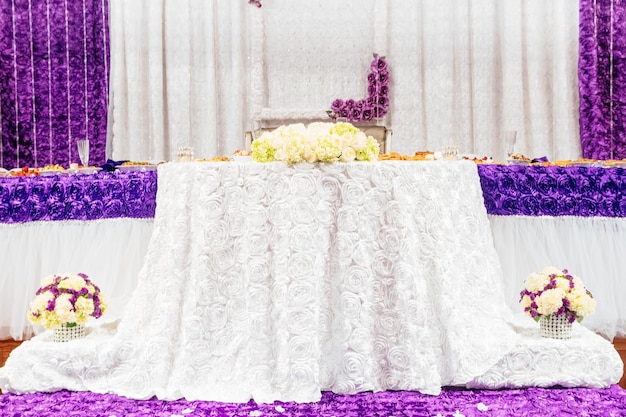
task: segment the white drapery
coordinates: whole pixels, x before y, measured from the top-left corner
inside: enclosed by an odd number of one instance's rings
[[[225,153],[228,140],[239,139],[242,144],[246,109],[246,60],[247,46],[246,3],[241,1],[165,0],[151,0],[131,1],[115,0],[110,2],[111,50],[111,104],[110,113],[111,145],[108,153],[113,159],[152,160],[174,160],[178,146],[194,146],[197,155],[216,155]]]
[[[253,120],[263,120],[267,126],[287,120],[307,120],[323,118],[333,99],[364,98],[367,94],[367,75],[373,52],[386,56],[391,70],[390,113],[381,123],[394,130],[392,150],[404,153],[440,149],[447,144],[456,144],[461,152],[502,158],[510,150],[533,156],[566,159],[579,157],[577,66],[578,42],[578,3],[565,0],[546,2],[535,0],[478,0],[470,2],[426,0],[411,2],[364,0],[298,2],[296,7],[291,0],[270,0],[259,9],[242,0],[195,1],[149,0],[131,2],[111,0],[112,138],[109,153],[116,159],[174,159],[177,146],[193,146],[197,157],[224,155],[244,146],[244,131],[255,126]],[[504,137],[508,131],[517,132],[517,145],[504,144]]]

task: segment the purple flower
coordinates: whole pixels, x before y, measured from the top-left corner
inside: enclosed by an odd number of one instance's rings
[[[370,65],[370,71],[367,77],[368,83],[368,97],[360,100],[348,99],[349,100],[335,99],[331,105],[331,110],[327,111],[328,116],[334,119],[338,117],[347,118],[352,121],[366,120],[368,121],[375,117],[380,118],[387,114],[389,103],[389,88],[387,84],[389,80],[389,73],[387,63],[384,58],[374,54],[374,59]]]
[[[349,117],[352,120],[357,121],[362,119],[362,112],[358,107],[354,107],[351,111],[351,113]]]
[[[386,70],[387,68],[387,63],[384,58],[380,58],[376,56],[375,57],[370,66],[371,70],[374,71],[379,71]]]
[[[331,109],[335,112],[339,112],[343,107],[345,103],[344,102],[342,99],[338,99],[334,100],[331,106]]]
[[[382,84],[380,85],[385,85],[388,83],[389,79],[389,77],[388,72],[384,71],[386,72],[380,72],[378,75],[378,81]]]

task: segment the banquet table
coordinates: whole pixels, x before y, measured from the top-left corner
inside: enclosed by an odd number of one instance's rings
[[[322,390],[343,393],[388,390],[414,390],[437,395],[442,386],[465,384],[485,372],[514,347],[519,337],[506,319],[511,315],[504,303],[499,263],[493,246],[475,165],[471,162],[414,164],[397,161],[382,163],[357,162],[332,164],[236,163],[174,163],[159,165],[157,202],[152,235],[135,288],[119,322],[103,327],[96,323],[87,338],[60,346],[48,343],[48,332],[35,337],[15,350],[0,373],[1,389],[11,392],[63,389],[112,392],[132,398],[189,399],[246,402],[252,397],[258,402],[319,400]]]
[[[437,161],[425,164],[390,161],[382,163],[357,162],[332,164],[236,163],[172,163],[159,166],[157,201],[151,237],[135,287],[118,322],[91,324],[85,338],[61,344],[52,342],[51,331],[40,334],[15,349],[0,372],[0,389],[7,392],[47,392],[62,389],[116,394],[136,399],[159,398],[236,402],[319,401],[323,390],[343,394],[387,390],[413,390],[435,395],[445,386],[489,387],[564,386],[607,387],[620,380],[623,364],[610,342],[578,325],[570,341],[544,340],[530,318],[520,323],[505,302],[502,272],[493,242],[477,168],[472,161]],[[589,366],[580,366],[580,357],[588,357]]]
[[[98,282],[109,299],[111,307],[103,320],[114,320],[120,316],[131,295],[150,240],[156,204],[157,171],[120,172],[116,171],[85,175],[60,175],[40,177],[0,178],[0,324],[0,338],[28,339],[34,332],[24,315],[42,277],[59,272],[85,272]],[[505,299],[512,309],[518,309],[517,301],[526,275],[549,265],[565,268],[582,277],[599,302],[596,313],[583,321],[584,325],[608,338],[626,335],[626,303],[621,302],[620,295],[626,293],[626,286],[621,278],[626,262],[623,255],[626,251],[626,171],[621,168],[516,166],[480,163],[477,168],[494,244],[503,270]],[[423,165],[430,162],[403,162]]]

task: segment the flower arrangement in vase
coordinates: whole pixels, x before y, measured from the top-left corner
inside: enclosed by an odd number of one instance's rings
[[[571,324],[576,321],[580,322],[585,317],[593,313],[596,307],[596,301],[581,279],[569,273],[567,269],[560,270],[554,267],[547,267],[538,273],[532,273],[526,278],[525,287],[520,293],[520,303],[525,313],[539,323],[544,337],[567,338],[571,333]],[[564,328],[567,333],[563,336],[557,331],[551,333],[550,328]],[[560,324],[551,324],[556,322]]]
[[[292,164],[303,162],[313,163],[318,162],[328,163],[333,162],[371,161],[377,160],[381,148],[378,142],[373,136],[368,136],[350,123],[344,122],[335,123],[321,122],[315,122],[306,126],[301,123],[280,126],[272,131],[264,133],[251,144],[253,161],[262,162],[282,161]]]
[[[67,331],[71,334],[70,339],[84,336],[84,325],[89,317],[100,318],[108,306],[101,293],[99,287],[90,280],[86,274],[79,273],[77,274],[53,274],[42,279],[40,287],[37,291],[28,311],[28,319],[33,323],[55,331],[55,341],[65,341],[68,337],[61,334]]]

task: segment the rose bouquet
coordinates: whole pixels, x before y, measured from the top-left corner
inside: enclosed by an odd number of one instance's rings
[[[306,126],[300,123],[281,126],[270,132],[266,132],[253,142],[251,147],[253,160],[260,162],[282,161],[293,164],[303,162],[337,162],[368,161],[377,160],[380,149],[378,141],[373,136],[368,136],[350,123],[330,123],[316,122]]]
[[[552,267],[546,267],[541,272],[529,274],[525,282],[525,287],[520,294],[520,303],[525,313],[536,321],[539,321],[541,317],[556,316],[564,316],[569,323],[578,322],[595,311],[596,301],[589,290],[588,291],[580,278],[569,273],[567,269],[562,270]]]
[[[72,327],[86,323],[89,317],[99,318],[107,310],[107,305],[98,287],[83,273],[76,274],[53,274],[42,279],[41,286],[37,291],[34,299],[31,303],[28,314],[29,321],[49,329],[58,329],[63,325],[67,327]]]

